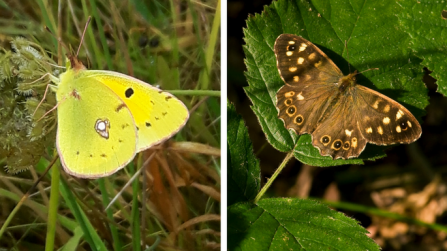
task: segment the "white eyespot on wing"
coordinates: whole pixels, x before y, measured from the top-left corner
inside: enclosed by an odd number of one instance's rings
[[[398,126],[397,125],[396,130],[399,134],[401,132],[401,128],[402,127]]]
[[[295,72],[297,69],[297,67],[289,67],[289,71],[291,72]]]
[[[295,44],[295,41],[291,40],[293,41],[289,41],[288,44],[292,45]]]
[[[369,134],[373,132],[372,127],[370,127],[366,129],[366,133],[370,133]]]
[[[300,100],[304,100],[304,96],[300,95],[303,93],[301,92],[297,95],[297,99]]]
[[[408,126],[411,128],[412,127],[412,123],[409,121],[407,121]]]
[[[312,53],[308,56],[309,61],[310,60],[312,60],[316,58],[316,53],[314,52]]]
[[[294,82],[298,82],[299,81],[299,77],[298,76],[294,76],[293,79]]]
[[[383,122],[386,126],[387,125],[390,123],[390,118],[389,117],[385,117],[383,120]]]
[[[304,58],[300,57],[299,57],[297,61],[298,64],[302,64],[304,62]]]
[[[95,124],[95,131],[102,137],[106,139],[110,138],[109,137],[109,135],[110,123],[108,119],[102,120],[103,119],[98,119]]]
[[[390,109],[390,104],[389,106],[388,104],[384,107],[383,112],[388,113]]]
[[[286,54],[288,56],[292,56],[293,55],[293,51],[287,51]]]

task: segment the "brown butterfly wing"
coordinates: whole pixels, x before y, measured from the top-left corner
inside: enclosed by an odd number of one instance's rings
[[[363,134],[367,141],[378,145],[387,145],[399,143],[411,143],[418,139],[421,136],[422,130],[420,125],[414,116],[403,106],[389,97],[363,86],[359,85],[355,86],[356,96],[355,94],[356,117]]]
[[[276,106],[278,110],[278,116],[284,123],[286,128],[292,129],[298,134],[311,133],[315,130],[316,126],[322,115],[331,103],[337,88],[335,84],[343,74],[338,68],[323,52],[310,42],[299,36],[288,34],[282,34],[277,39],[274,46],[278,70],[281,77],[286,84],[278,92],[276,96]]]
[[[328,115],[318,126],[312,134],[312,144],[319,149],[321,156],[330,156],[335,159],[341,158],[344,159],[353,158],[359,156],[366,146],[367,140],[363,137],[356,119],[356,115],[354,103],[351,95],[345,95],[340,98]]]

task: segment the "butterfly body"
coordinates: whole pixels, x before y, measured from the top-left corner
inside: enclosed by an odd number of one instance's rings
[[[319,149],[321,155],[344,159],[358,157],[365,147],[367,142],[379,145],[385,145],[399,143],[411,143],[420,137],[422,131],[420,125],[411,113],[404,107],[395,101],[373,90],[357,84],[355,78],[357,71],[345,76],[337,66],[315,45],[301,37],[289,34],[282,34],[277,39],[274,47],[279,73],[285,84],[276,94],[277,102],[278,117],[284,122],[285,126],[300,135],[307,133],[312,135],[312,145]]]
[[[96,178],[109,175],[119,170],[131,161],[137,152],[144,150],[169,138],[184,126],[189,116],[188,110],[183,103],[170,94],[129,76],[111,71],[87,70],[75,57],[70,58],[72,67],[69,67],[65,73],[61,74],[57,87],[56,96],[58,103],[58,126],[56,143],[63,167],[70,174],[84,178]]]

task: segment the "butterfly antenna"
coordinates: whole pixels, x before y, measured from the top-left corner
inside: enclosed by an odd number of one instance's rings
[[[356,74],[360,74],[371,70],[379,70],[379,68],[372,68],[368,69],[358,73]]]
[[[345,46],[347,53],[347,59],[348,63],[349,73],[351,73],[350,65],[349,60],[349,56],[347,44],[347,40],[345,40]]]
[[[87,21],[85,25],[85,27],[83,33],[81,37],[81,40],[79,45],[78,48],[76,55],[77,58],[78,55],[83,42],[86,31],[91,20],[91,16],[89,16]]]

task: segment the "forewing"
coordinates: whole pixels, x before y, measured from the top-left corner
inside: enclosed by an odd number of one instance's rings
[[[343,75],[339,68],[316,46],[302,37],[290,34],[282,34],[275,40],[274,50],[277,61],[277,67],[280,75],[284,82],[290,85],[297,85],[331,83],[336,83]]]
[[[389,97],[363,86],[357,85],[355,88],[356,94],[355,96],[356,116],[363,134],[367,141],[379,145],[387,145],[399,143],[411,143],[418,139],[422,132],[421,126],[413,115],[403,106]]]
[[[137,151],[141,151],[161,142],[171,137],[183,127],[189,118],[189,114],[188,110],[184,104],[170,93],[161,90],[135,78],[119,73],[108,71],[89,71],[89,78],[93,78],[99,81],[108,87],[122,99],[130,110],[137,126],[138,130],[138,140]]]
[[[323,52],[310,42],[301,37],[290,34],[282,34],[276,40],[274,47],[279,74],[286,84],[278,92],[276,96],[276,106],[278,110],[278,116],[284,123],[286,128],[293,129],[297,134],[312,133],[315,129],[316,125],[325,111],[330,105],[338,90],[336,83],[343,75],[337,67]]]
[[[352,101],[352,96],[348,95],[343,95],[333,107],[331,112],[317,128],[312,134],[312,144],[319,149],[321,156],[330,156],[334,159],[340,158],[345,159],[358,157],[365,147],[367,142],[360,131],[356,118],[354,109],[355,109],[354,105]]]
[[[136,152],[137,133],[131,113],[122,100],[107,87],[98,82],[81,78],[68,83],[71,86],[61,86],[57,93],[59,98],[58,115],[57,147],[65,172],[75,176],[85,178],[97,178],[107,176],[119,170],[132,160]]]

